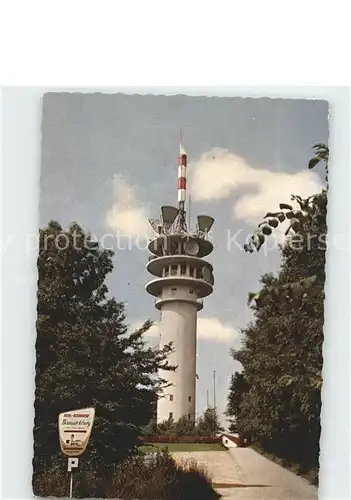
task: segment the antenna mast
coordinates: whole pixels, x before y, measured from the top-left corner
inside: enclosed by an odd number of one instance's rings
[[[186,193],[186,175],[187,159],[187,155],[182,145],[182,131],[180,131],[180,150],[179,154],[178,175],[178,193],[179,213],[177,223],[177,230],[180,232],[187,232],[186,215],[185,209]]]
[[[213,401],[214,409],[216,409],[216,372],[214,369],[213,374]]]

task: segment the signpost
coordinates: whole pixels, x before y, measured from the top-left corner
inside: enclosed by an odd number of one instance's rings
[[[78,466],[78,458],[74,458],[70,457],[68,459],[68,472],[70,472],[70,482],[69,493],[69,497],[72,498],[73,494],[73,468],[77,468]]]
[[[73,469],[78,467],[78,456],[82,455],[86,449],[91,433],[95,415],[95,408],[86,408],[82,409],[69,411],[60,414],[58,420],[60,446],[62,453],[68,457],[68,472],[70,472],[70,488],[69,495],[72,499],[73,491]]]

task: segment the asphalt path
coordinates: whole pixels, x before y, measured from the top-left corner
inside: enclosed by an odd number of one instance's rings
[[[241,499],[270,500],[317,500],[317,488],[311,485],[307,481],[293,473],[269,460],[250,448],[233,448],[226,451],[188,452],[180,452],[172,454],[177,461],[195,461],[207,470],[217,490],[222,496],[223,500]]]

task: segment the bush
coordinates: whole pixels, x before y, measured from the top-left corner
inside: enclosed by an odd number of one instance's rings
[[[167,500],[192,500],[197,497],[206,500],[215,500],[220,496],[213,488],[211,480],[204,469],[200,468],[193,462],[176,463],[166,450],[148,455],[138,455],[128,459],[116,467],[110,478],[99,477],[94,470],[82,470],[75,473],[74,480],[73,497],[78,498],[122,498],[126,500],[154,500],[158,499]],[[55,468],[34,478],[33,487],[35,496],[56,497],[62,497],[67,496],[68,486],[68,477],[66,471]]]
[[[199,467],[195,461],[184,461],[177,466],[177,471],[175,479],[169,486],[168,495],[164,498],[172,500],[203,499],[217,499],[221,496],[213,490],[212,482],[207,473],[206,469]]]
[[[141,434],[146,436],[155,435],[171,435],[182,436],[187,435],[194,436],[208,436],[213,437],[224,430],[220,424],[218,413],[215,408],[208,407],[205,411],[197,420],[196,422],[190,420],[185,416],[181,417],[178,421],[175,421],[171,418],[158,423],[155,419],[150,421],[146,426],[141,429]]]
[[[205,443],[210,444],[221,443],[221,438],[213,436],[185,435],[181,436],[175,435],[150,435],[141,437],[141,440],[146,443]]]

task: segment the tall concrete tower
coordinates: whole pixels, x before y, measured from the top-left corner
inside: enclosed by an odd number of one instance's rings
[[[212,294],[214,281],[212,265],[203,258],[212,252],[213,246],[207,237],[214,221],[212,217],[205,215],[197,215],[197,224],[194,231],[187,227],[185,203],[186,199],[186,178],[187,156],[181,144],[180,151],[178,173],[178,207],[162,206],[160,219],[150,219],[150,223],[155,233],[155,238],[151,240],[148,247],[151,254],[146,268],[154,277],[146,286],[146,290],[155,297],[155,306],[160,312],[160,347],[172,342],[173,351],[168,358],[169,364],[177,367],[174,372],[161,371],[160,377],[166,380],[168,386],[158,400],[157,413],[157,421],[161,422],[172,418],[175,422],[184,416],[190,420],[195,421],[196,400],[196,350],[197,312],[203,308],[203,298]]]

